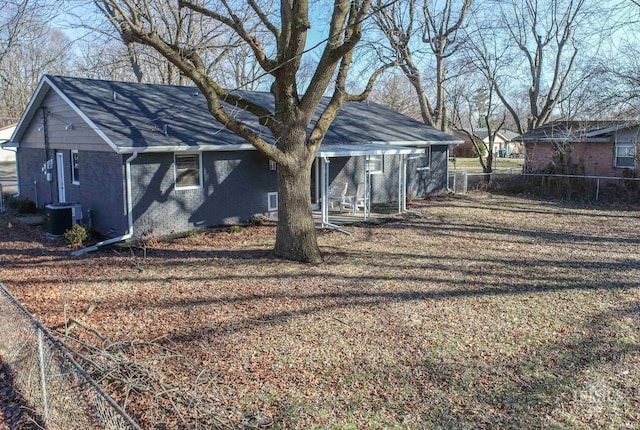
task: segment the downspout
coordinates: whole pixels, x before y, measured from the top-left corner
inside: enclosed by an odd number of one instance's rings
[[[450,158],[449,153],[451,149],[451,146],[447,145],[446,156],[446,189],[447,193],[454,193],[455,191],[450,188],[449,185],[449,175],[450,171],[449,164],[449,160]],[[455,177],[455,170],[454,172],[454,179]]]
[[[131,162],[137,158],[138,154],[139,153],[135,152],[125,162],[125,176],[127,195],[127,199],[126,203],[128,227],[127,233],[123,235],[99,242],[91,246],[70,253],[74,256],[78,256],[90,252],[97,251],[100,247],[130,239],[133,235],[133,206],[132,197]]]

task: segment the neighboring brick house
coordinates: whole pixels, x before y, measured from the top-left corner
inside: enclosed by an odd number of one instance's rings
[[[618,177],[623,175],[624,171],[635,170],[637,165],[636,156],[638,143],[640,139],[640,123],[625,121],[566,121],[558,120],[536,129],[532,130],[516,139],[525,145],[525,172],[544,172],[593,176]]]
[[[240,222],[277,209],[277,167],[245,141],[225,128],[211,116],[205,99],[195,87],[142,84],[52,76],[44,76],[19,123],[10,145],[16,147],[20,196],[37,202],[40,207],[48,203],[71,202],[80,204],[84,216],[98,232],[117,237],[136,236],[149,229],[153,235],[184,231],[197,227]],[[321,202],[320,170],[329,175],[327,183],[344,186],[345,181],[354,195],[360,181],[367,180],[370,202],[392,201],[400,198],[400,178],[406,178],[406,196],[413,199],[447,190],[447,154],[450,146],[461,143],[458,139],[371,102],[347,102],[327,133],[312,172],[312,202]],[[228,106],[235,115],[268,141],[271,135],[255,116],[236,107]],[[261,92],[235,92],[240,96],[263,106],[273,106],[273,94]]]

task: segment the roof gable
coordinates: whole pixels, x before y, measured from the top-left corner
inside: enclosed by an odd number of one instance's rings
[[[51,76],[45,75],[42,79],[21,118],[12,137],[13,142],[19,142],[23,135],[34,118],[38,110],[41,106],[47,95],[51,91],[55,91],[60,98],[73,109],[78,116],[114,150],[118,153],[117,145],[89,118],[85,112],[70,99],[66,93],[59,88],[54,80]]]

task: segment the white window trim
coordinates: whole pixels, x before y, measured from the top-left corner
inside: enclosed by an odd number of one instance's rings
[[[431,170],[431,165],[432,155],[431,146],[426,146],[425,149],[424,155],[422,155],[417,159],[419,160],[422,158],[427,158],[427,162],[426,165],[419,166],[416,170],[419,171],[426,171]]]
[[[174,152],[173,168],[174,172],[174,182],[175,190],[184,190],[203,189],[203,180],[202,157],[202,153],[198,152]],[[184,155],[198,155],[199,165],[199,185],[178,186],[177,181],[177,169],[176,156],[181,156]]]
[[[267,195],[267,203],[268,211],[277,211],[278,209],[278,192],[268,192]],[[271,203],[272,201],[272,197],[275,197],[275,207],[273,207]]]
[[[618,168],[635,169],[636,167],[636,161],[635,156],[629,157],[618,157],[618,148],[632,148],[637,156],[637,148],[636,144],[632,143],[616,143],[614,146],[614,167]],[[633,166],[618,166],[618,158],[631,158],[633,161]]]
[[[368,173],[372,175],[375,174],[383,174],[384,172],[384,155],[368,155],[365,160],[365,168],[367,169]],[[371,160],[371,157],[380,157],[380,169],[374,170],[369,170],[369,164]]]
[[[76,178],[75,171],[74,158],[74,154],[78,155],[78,150],[71,150],[70,155],[70,161],[72,184],[75,185],[80,185],[80,181]]]
[[[277,163],[274,161],[270,159],[269,160],[269,169],[272,171],[276,171],[277,169]]]

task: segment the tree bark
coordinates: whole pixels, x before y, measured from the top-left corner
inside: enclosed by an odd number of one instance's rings
[[[276,240],[274,251],[275,257],[311,263],[318,263],[322,262],[321,254],[317,243],[316,230],[311,208],[310,183],[309,169],[304,166],[297,166],[292,170],[278,169],[278,203],[279,207]]]
[[[436,58],[436,87],[437,96],[436,94],[435,121],[434,126],[438,128],[442,131],[447,131],[445,103],[445,78],[446,80],[445,71],[445,60],[443,54],[444,48],[441,48],[441,51],[435,54]]]
[[[311,263],[319,263],[323,261],[317,242],[316,231],[311,207],[310,180],[311,166],[315,157],[316,150],[308,146],[305,121],[301,120],[301,113],[295,108],[287,106],[288,97],[284,97],[277,105],[282,113],[283,126],[281,135],[277,139],[277,147],[287,154],[285,162],[278,164],[278,221],[274,251],[275,256],[280,258]],[[287,88],[283,88],[282,92],[287,92]]]

